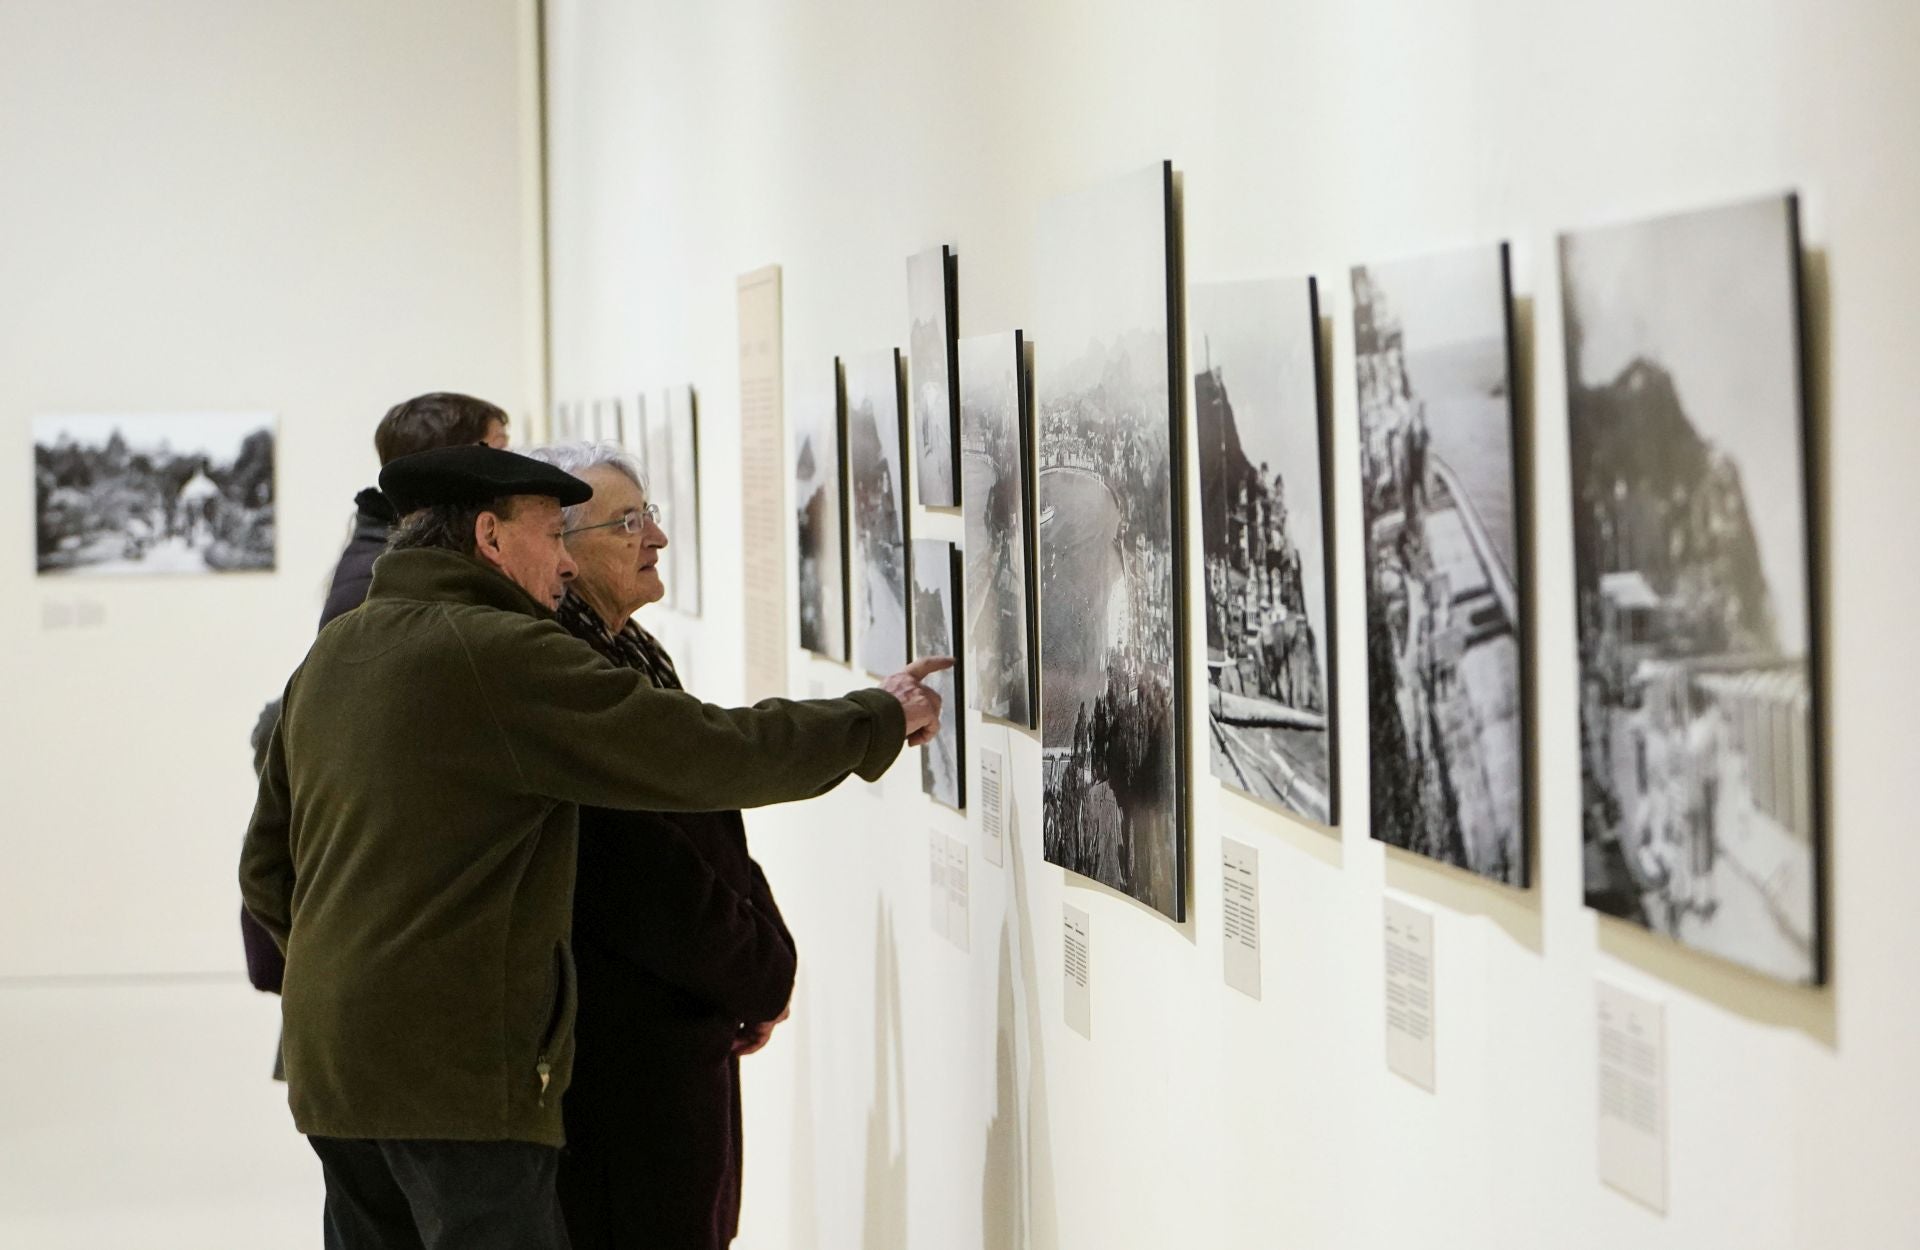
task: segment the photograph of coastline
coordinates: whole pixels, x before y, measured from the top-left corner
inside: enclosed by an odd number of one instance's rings
[[[837,364],[831,379],[825,378],[794,405],[794,493],[796,512],[799,640],[802,648],[834,661],[848,661],[847,549],[845,535],[844,466],[839,377]]]
[[[895,673],[908,662],[908,517],[902,456],[907,437],[900,397],[900,353],[894,348],[844,358],[843,367],[848,465],[851,494],[851,577],[856,666],[880,678]]]
[[[927,684],[943,699],[937,736],[919,751],[923,792],[950,808],[965,810],[965,716],[964,662],[956,591],[961,583],[960,552],[951,542],[917,539],[913,545],[912,574],[914,587],[913,624],[915,637],[914,658],[948,655],[955,658],[955,667],[929,677]]]
[[[955,414],[958,403],[956,348],[956,259],[944,244],[911,256],[907,261],[910,326],[908,373],[920,503],[929,507],[952,507],[960,505],[959,480],[955,471],[957,450]]]
[[[1811,581],[1797,201],[1789,195],[1561,236],[1559,248],[1566,346],[1579,660],[1584,888],[1587,905],[1767,975],[1805,985],[1825,980],[1815,614]]]
[[[1225,784],[1324,826],[1337,823],[1329,615],[1329,554],[1316,286],[1311,278],[1193,284],[1188,311],[1203,544],[1211,772]]]
[[[1036,599],[1031,558],[1031,434],[1022,332],[1016,331],[965,338],[959,345],[961,413],[961,468],[966,555],[965,575],[966,635],[972,664],[970,686],[982,714],[1033,728],[1037,690],[1031,642]]]
[[[1107,884],[1178,920],[1184,916],[1186,891],[1185,744],[1179,493],[1178,283],[1171,166],[1163,162],[1137,174],[1057,198],[1044,209],[1038,247],[1036,334],[1044,844],[1046,859]]]
[[[1522,614],[1507,249],[1503,243],[1352,269],[1366,562],[1371,836],[1514,887],[1527,885]]]

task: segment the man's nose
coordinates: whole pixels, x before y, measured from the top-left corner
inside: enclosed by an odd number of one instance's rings
[[[559,568],[559,576],[564,581],[572,580],[577,575],[577,565],[569,553],[563,552]]]

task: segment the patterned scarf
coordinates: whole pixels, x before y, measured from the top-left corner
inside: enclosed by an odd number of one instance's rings
[[[660,642],[631,619],[617,632],[609,632],[599,617],[571,587],[556,612],[559,623],[576,637],[586,642],[613,664],[641,671],[656,688],[678,690],[683,688],[672,660]]]

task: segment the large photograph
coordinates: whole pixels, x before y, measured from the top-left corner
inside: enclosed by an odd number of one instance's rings
[[[923,791],[937,802],[961,811],[965,805],[964,685],[961,630],[957,593],[961,575],[959,550],[951,543],[934,540],[916,540],[913,545],[912,573],[914,589],[913,621],[915,657],[954,656],[955,667],[934,675],[927,683],[942,699],[938,733],[920,752]]]
[[[1372,837],[1513,886],[1526,886],[1522,589],[1520,579],[1507,250],[1504,243],[1352,270],[1367,582],[1367,641]]]
[[[904,668],[908,658],[908,526],[902,453],[907,441],[900,395],[900,356],[896,349],[889,349],[846,358],[844,368],[849,473],[852,495],[852,545],[851,578],[855,652],[858,667],[878,677]]]
[[[1194,284],[1189,290],[1189,340],[1193,361],[1196,449],[1199,466],[1212,774],[1230,787],[1324,825],[1337,822],[1327,516],[1316,288],[1309,279]]]
[[[671,528],[667,550],[669,606],[696,617],[701,609],[701,546],[698,470],[698,417],[696,393],[691,386],[683,385],[668,389],[667,402],[670,453],[667,474],[674,511],[665,521]]]
[[[805,649],[841,663],[849,659],[844,484],[839,378],[837,367],[830,387],[823,384],[810,391],[795,405],[794,492],[796,510],[798,611],[800,644]]]
[[[928,506],[951,507],[960,505],[956,460],[955,410],[957,406],[955,259],[944,244],[911,256],[907,262],[910,321],[908,372],[920,502]]]
[[[1580,661],[1585,896],[1589,905],[1776,978],[1812,984],[1824,979],[1814,648],[1796,201],[1789,196],[1562,236],[1560,251],[1566,341]]]
[[[133,414],[129,415],[46,415],[33,418],[37,572],[44,574],[168,574],[261,571],[275,568],[275,424],[271,415],[255,413]]]
[[[971,688],[982,714],[1033,727],[1037,673],[1031,644],[1035,598],[1031,560],[1031,436],[1022,333],[1010,332],[966,338],[959,343],[961,410],[963,507],[966,549],[967,638],[972,662]]]
[[[1039,506],[1044,847],[1047,859],[1120,890],[1177,920],[1183,916],[1185,897],[1185,740],[1179,515],[1177,282],[1171,168],[1163,163],[1132,176],[1057,199],[1045,208],[1037,249],[1040,310],[1035,381],[1040,439]]]

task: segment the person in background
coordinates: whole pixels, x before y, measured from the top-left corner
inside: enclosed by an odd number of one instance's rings
[[[382,467],[400,457],[441,447],[476,443],[503,450],[508,444],[509,415],[494,404],[462,394],[435,392],[416,397],[391,407],[376,426],[373,442]],[[391,503],[376,485],[356,494],[352,532],[336,563],[319,622],[320,629],[364,601],[372,579],[374,561],[384,552],[391,530],[399,519]],[[256,990],[278,994],[282,990],[285,963],[273,941],[242,906],[240,921],[249,980]],[[263,764],[268,740],[280,713],[278,698],[265,705],[250,736],[256,778]],[[282,1076],[277,1058],[274,1077]]]
[[[563,1106],[568,1145],[559,1160],[559,1196],[574,1250],[656,1247],[660,1250],[724,1250],[737,1231],[742,1161],[739,1059],[762,1048],[787,1010],[796,970],[796,948],[762,871],[750,856],[739,810],[670,813],[582,807],[573,932],[579,988],[574,1079]],[[611,665],[636,671],[655,688],[682,689],[674,663],[660,642],[632,618],[665,594],[658,560],[669,539],[635,460],[614,445],[575,444],[533,449],[526,454],[582,479],[593,488],[592,500],[563,509],[567,549],[579,570],[557,612],[559,623]]]
[[[404,518],[379,562],[366,603],[325,628],[286,687],[238,869],[244,901],[288,959],[283,999],[289,1107],[325,1171],[325,1241],[330,1250],[564,1250],[569,1244],[555,1189],[579,998],[571,942],[579,805],[696,812],[791,801],[823,793],[851,774],[878,779],[905,745],[922,745],[937,732],[940,696],[922,683],[952,658],[924,658],[874,688],[831,700],[771,700],[727,710],[654,685],[638,670],[610,665],[553,620],[577,569],[563,541],[562,507],[590,499],[589,485],[542,462],[480,445],[423,451],[388,464],[380,483]]]

